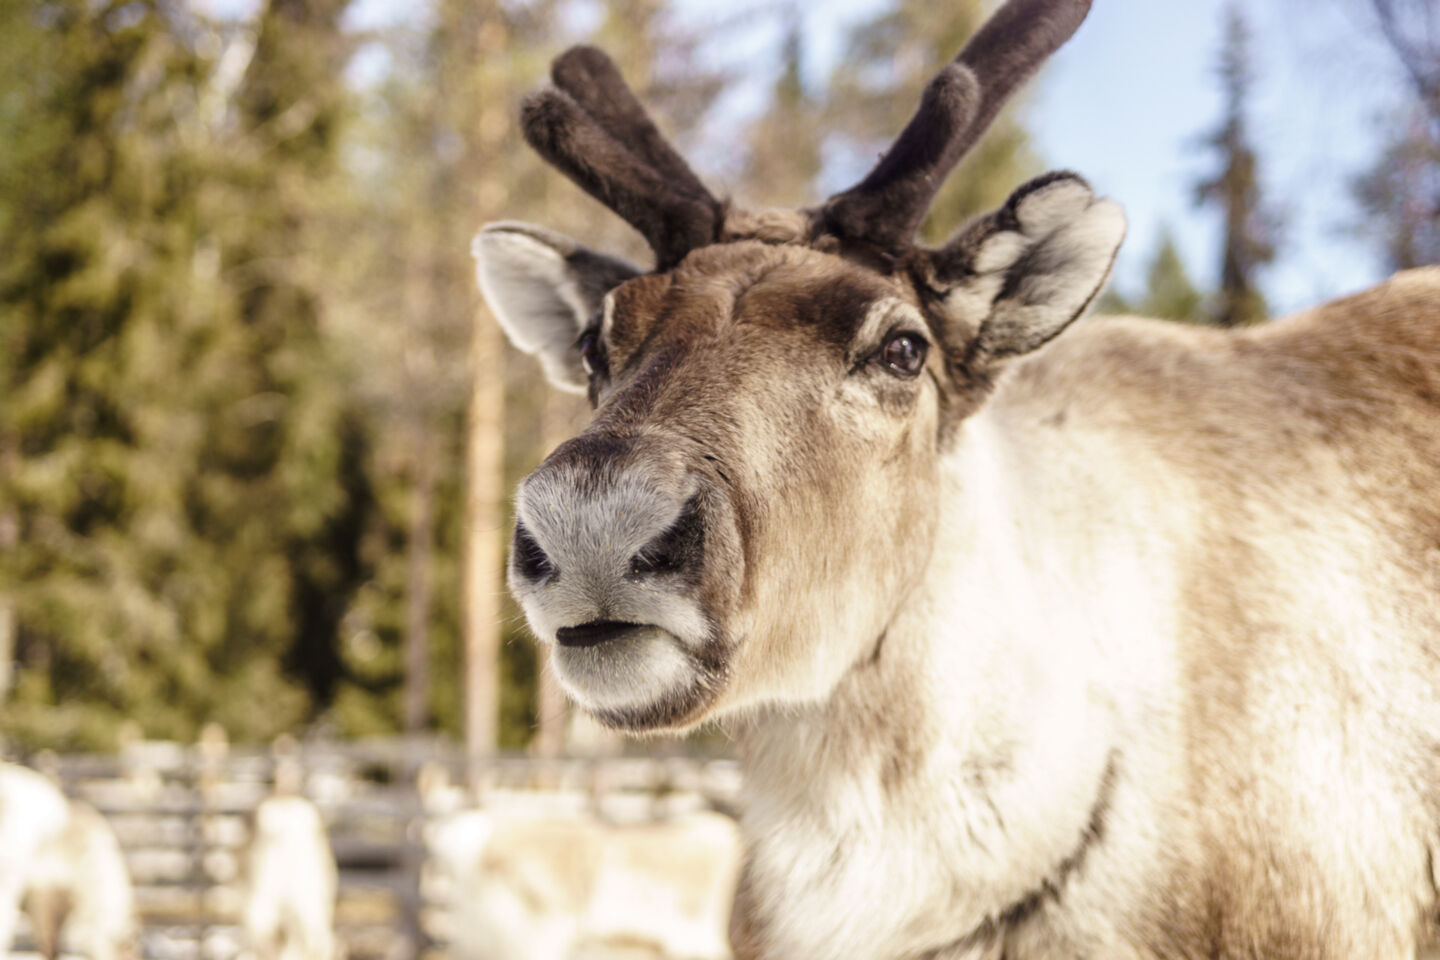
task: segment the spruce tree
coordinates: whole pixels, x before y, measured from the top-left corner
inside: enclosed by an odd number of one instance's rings
[[[1370,169],[1354,180],[1353,191],[1362,211],[1361,228],[1381,245],[1385,265],[1392,271],[1440,263],[1440,141],[1435,138],[1432,126],[1412,109],[1410,117],[1397,125],[1399,131],[1385,147]]]
[[[346,485],[345,427],[330,398],[316,326],[319,283],[304,264],[324,261],[305,248],[309,187],[326,174],[323,128],[338,117],[334,95],[316,76],[290,78],[306,90],[286,106],[283,58],[269,59],[263,28],[246,86],[270,85],[270,106],[245,114],[220,90],[210,26],[186,9],[163,3],[83,3],[76,1],[23,10],[4,6],[5,72],[24,79],[3,98],[0,137],[19,146],[0,160],[0,332],[0,446],[8,467],[0,476],[0,527],[12,528],[15,549],[0,551],[0,582],[10,588],[19,671],[0,727],[26,746],[105,746],[123,718],[136,719],[149,736],[188,738],[204,722],[217,719],[239,738],[268,737],[305,719],[323,688],[306,668],[305,646],[345,578],[343,519],[355,492]],[[277,171],[273,158],[292,148],[304,159]]]
[[[1207,319],[1203,312],[1203,297],[1191,280],[1182,260],[1172,234],[1167,229],[1162,234],[1147,271],[1147,287],[1145,295],[1136,312],[1141,315],[1190,323],[1204,323]]]
[[[1383,147],[1370,168],[1354,180],[1353,191],[1361,209],[1360,230],[1373,237],[1381,247],[1386,267],[1398,270],[1440,262],[1440,8],[1430,0],[1358,0],[1373,16],[1379,36],[1401,70],[1407,88],[1404,100],[1385,120]]]
[[[286,645],[284,666],[301,680],[322,709],[333,697],[342,670],[336,640],[345,597],[358,581],[358,534],[368,492],[361,468],[365,443],[355,412],[347,408],[323,334],[330,279],[324,274],[327,202],[343,181],[338,157],[350,105],[341,75],[352,51],[340,25],[349,0],[270,0],[261,13],[255,49],[237,94],[236,120],[256,153],[238,160],[236,175],[246,179],[247,214],[226,250],[229,260],[246,273],[247,287],[238,293],[242,320],[264,350],[255,360],[258,389],[283,397],[284,415],[271,421],[264,438],[253,437],[246,456],[259,459],[266,481],[249,490],[260,513],[273,525],[289,560],[292,580],[287,613],[293,631]]]
[[[1221,212],[1224,225],[1224,237],[1221,255],[1221,283],[1214,320],[1218,325],[1230,327],[1254,324],[1267,318],[1267,306],[1258,285],[1259,270],[1274,259],[1277,222],[1267,209],[1262,193],[1257,155],[1250,136],[1246,115],[1253,84],[1249,29],[1237,5],[1227,8],[1224,44],[1221,53],[1219,74],[1224,94],[1224,112],[1220,126],[1205,138],[1219,161],[1219,170],[1196,185],[1196,202],[1215,205]]]
[[[749,132],[749,159],[743,175],[743,192],[748,202],[764,205],[795,206],[814,203],[814,180],[820,170],[822,138],[819,107],[806,91],[802,71],[802,37],[800,20],[792,13],[784,35],[782,71],[771,93],[769,107]]]

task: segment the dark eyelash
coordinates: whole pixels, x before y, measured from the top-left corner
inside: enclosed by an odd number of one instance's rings
[[[575,342],[575,349],[580,352],[585,369],[594,387],[594,381],[599,378],[609,378],[608,352],[603,341],[600,337],[598,325],[591,325],[586,328]],[[584,348],[588,339],[591,344],[590,350]]]
[[[595,315],[579,333],[571,345],[574,349],[578,350],[586,337],[592,334],[596,336],[598,343],[600,327],[600,319],[599,314]]]

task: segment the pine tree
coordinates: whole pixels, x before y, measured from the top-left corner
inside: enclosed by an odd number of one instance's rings
[[[353,401],[362,410],[370,443],[366,472],[378,496],[366,519],[362,551],[364,586],[352,595],[341,628],[340,654],[344,667],[333,716],[342,733],[371,735],[432,728],[459,733],[459,550],[454,531],[464,530],[464,412],[470,381],[467,353],[473,322],[469,289],[454,289],[457,260],[465,257],[465,244],[454,250],[456,223],[453,154],[459,135],[441,109],[432,36],[403,28],[386,37],[392,65],[382,86],[368,94],[374,109],[355,126],[346,149],[368,159],[356,174],[355,201],[335,228],[357,239],[350,245],[351,261],[334,265],[340,277],[330,336]]]
[[[1192,323],[1206,322],[1203,310],[1203,297],[1193,284],[1184,265],[1172,234],[1167,229],[1162,234],[1147,271],[1147,291],[1136,312],[1146,316]]]
[[[1369,170],[1355,180],[1353,189],[1362,211],[1361,227],[1382,246],[1386,265],[1393,271],[1440,263],[1440,140],[1435,139],[1430,126],[1420,116],[1412,114],[1410,121],[1399,125],[1401,132],[1383,151]]]
[[[1148,264],[1145,287],[1138,300],[1126,295],[1112,283],[1101,296],[1095,308],[1097,313],[1108,315],[1133,315],[1202,324],[1211,322],[1204,309],[1204,296],[1194,285],[1184,264],[1172,233],[1166,228],[1161,234]]]
[[[1219,71],[1224,94],[1224,114],[1220,127],[1207,137],[1207,142],[1218,155],[1219,171],[1197,184],[1196,203],[1217,205],[1224,219],[1224,239],[1221,258],[1221,281],[1215,323],[1228,327],[1255,324],[1267,318],[1267,308],[1256,278],[1261,268],[1274,260],[1277,225],[1262,197],[1257,155],[1250,139],[1246,115],[1253,82],[1250,66],[1250,33],[1237,5],[1227,9],[1225,36]]]
[[[802,68],[802,37],[800,20],[792,7],[784,41],[782,70],[771,95],[770,106],[749,133],[749,160],[743,176],[745,197],[750,203],[780,206],[800,206],[815,202],[814,181],[821,168],[821,143],[820,110],[805,89]]]
[[[258,515],[276,524],[294,576],[288,610],[293,626],[283,665],[304,682],[320,709],[332,701],[341,672],[337,638],[344,597],[358,582],[358,537],[368,492],[361,468],[365,442],[354,412],[347,409],[323,335],[329,281],[323,273],[326,207],[340,174],[338,158],[349,107],[342,78],[351,50],[340,21],[350,0],[269,0],[260,17],[254,52],[236,97],[236,120],[255,152],[237,163],[237,176],[253,178],[244,191],[248,212],[224,255],[247,273],[245,290],[238,291],[242,320],[265,350],[256,372],[259,389],[284,398],[284,416],[272,421],[266,437],[254,438],[245,456],[265,471],[266,482],[251,490]]]
[[[1430,0],[1361,0],[1374,14],[1379,33],[1404,72],[1414,98],[1430,123],[1432,139],[1440,139],[1440,9]]]
[[[219,90],[209,25],[184,9],[165,3],[82,3],[78,0],[22,10],[4,6],[5,72],[25,79],[6,91],[0,136],[15,147],[0,162],[0,337],[0,448],[8,466],[0,477],[0,526],[13,527],[14,550],[0,551],[0,583],[17,585],[12,606],[19,673],[0,727],[27,746],[103,746],[113,741],[120,717],[136,719],[148,735],[187,738],[205,721],[218,720],[240,738],[268,737],[304,719],[324,691],[304,646],[346,579],[343,519],[358,492],[347,485],[346,429],[328,391],[318,336],[318,285],[297,260],[310,216],[309,188],[328,174],[329,128],[340,120],[339,89],[317,75],[289,77],[305,94],[279,80],[290,69],[263,29],[245,85],[256,97],[245,110],[229,110],[229,92]],[[276,172],[276,154],[295,158]]]
[[[1408,101],[1386,119],[1384,147],[1369,170],[1357,177],[1352,187],[1361,210],[1360,229],[1378,241],[1389,269],[1403,269],[1440,262],[1440,9],[1430,0],[1363,0],[1362,5],[1371,9],[1381,38],[1402,70],[1408,86]]]

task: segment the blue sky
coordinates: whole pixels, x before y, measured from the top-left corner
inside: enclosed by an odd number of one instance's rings
[[[1163,229],[1172,230],[1188,268],[1200,284],[1213,287],[1219,269],[1218,218],[1192,204],[1193,185],[1214,163],[1201,146],[1202,135],[1218,123],[1221,107],[1216,71],[1226,0],[1095,0],[1090,17],[1031,88],[1027,126],[1046,165],[1074,169],[1125,206],[1131,227],[1114,280],[1123,290],[1137,290]],[[1358,215],[1349,196],[1349,183],[1375,152],[1383,120],[1399,101],[1400,75],[1366,19],[1364,0],[1253,0],[1242,5],[1253,32],[1255,95],[1250,120],[1262,165],[1262,179],[1285,224],[1278,259],[1261,279],[1275,313],[1286,312],[1368,286],[1386,276],[1370,246],[1357,236]],[[804,7],[812,90],[822,97],[845,31],[886,5],[876,0],[846,0]],[[715,59],[748,72],[746,89],[733,93],[729,109],[741,114],[762,105],[778,55],[779,18],[760,16],[748,42],[735,35]],[[683,9],[699,23],[722,16],[722,0],[692,0]],[[856,173],[848,170],[828,185],[843,187]]]
[[[1218,219],[1191,204],[1192,184],[1211,162],[1196,136],[1214,125],[1221,108],[1215,68],[1225,4],[1219,0],[1096,0],[1089,19],[1042,78],[1031,131],[1048,162],[1075,168],[1125,205],[1132,226],[1117,278],[1121,284],[1138,284],[1163,224],[1172,227],[1191,273],[1213,285],[1218,261]],[[1371,248],[1357,235],[1358,215],[1349,196],[1349,183],[1375,153],[1386,113],[1398,102],[1399,78],[1385,51],[1375,40],[1357,0],[1270,0],[1243,5],[1254,32],[1255,97],[1250,122],[1261,160],[1263,181],[1285,224],[1277,261],[1264,277],[1273,308],[1281,313],[1366,286],[1385,276]]]
[[[1046,165],[1074,169],[1126,208],[1131,227],[1114,279],[1121,290],[1136,291],[1163,229],[1172,230],[1191,274],[1204,286],[1213,286],[1218,270],[1218,218],[1192,205],[1193,184],[1214,162],[1200,146],[1201,136],[1218,122],[1221,101],[1215,72],[1226,0],[1095,0],[1089,18],[1031,88],[1027,126]],[[1254,34],[1255,95],[1250,122],[1261,158],[1263,183],[1285,223],[1277,261],[1261,278],[1276,313],[1296,309],[1378,282],[1385,275],[1370,246],[1361,239],[1348,184],[1376,151],[1386,114],[1399,104],[1400,75],[1367,20],[1365,0],[1251,0],[1242,4]],[[682,23],[718,38],[702,54],[741,77],[727,93],[694,158],[703,171],[720,174],[738,158],[734,129],[763,106],[775,76],[785,5],[727,0],[682,0],[677,5]],[[883,0],[835,0],[802,4],[809,86],[822,98],[846,30],[885,7]],[[397,0],[358,0],[349,17],[355,26],[375,27],[415,18],[418,4]],[[841,188],[864,171],[830,170],[826,185]],[[211,6],[253,8],[257,0],[208,0]]]

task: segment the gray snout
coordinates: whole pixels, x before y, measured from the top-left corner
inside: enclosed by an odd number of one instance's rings
[[[560,447],[519,487],[509,583],[539,641],[550,646],[555,674],[571,697],[606,724],[632,729],[652,729],[683,723],[717,696],[725,681],[724,640],[708,609],[719,584],[729,584],[738,573],[735,522],[722,491],[686,465],[684,445],[653,435],[643,438],[584,433]]]
[[[706,489],[700,479],[679,470],[664,470],[665,464],[623,465],[576,457],[554,457],[522,484],[517,500],[517,515],[510,567],[510,583],[541,640],[553,640],[563,647],[590,647],[622,641],[638,627],[657,627],[691,649],[700,647],[709,631],[697,599],[704,569],[707,534]]]
[[[586,544],[561,544],[554,548],[559,553],[568,554],[564,566],[542,546],[523,519],[517,519],[512,550],[512,570],[517,577],[538,584],[554,581],[566,575],[593,580],[620,574],[633,581],[654,578],[677,578],[686,582],[695,582],[702,566],[705,537],[699,499],[697,495],[689,498],[671,523],[629,555],[623,569],[616,565],[616,543],[634,538],[627,537],[622,512],[608,518],[614,529],[608,532],[597,531],[605,545],[600,549],[588,549]],[[659,514],[659,504],[632,505],[631,512]],[[597,516],[591,519],[596,527],[607,523],[607,517]],[[565,510],[588,509],[582,504]],[[611,504],[597,507],[602,512]]]

